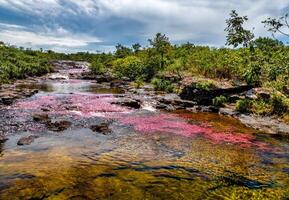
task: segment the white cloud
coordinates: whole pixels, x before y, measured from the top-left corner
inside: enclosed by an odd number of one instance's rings
[[[276,17],[282,14],[283,10],[289,6],[289,0],[256,0],[162,0],[62,0],[0,0],[0,6],[30,15],[35,15],[46,23],[52,16],[54,24],[64,15],[78,17],[82,19],[90,20],[89,23],[95,22],[95,26],[90,28],[95,29],[101,28],[101,24],[96,24],[101,21],[111,20],[117,18],[125,19],[136,22],[140,24],[140,28],[137,37],[135,31],[129,31],[129,24],[121,29],[126,29],[126,36],[145,38],[150,38],[157,32],[161,32],[167,34],[174,42],[190,40],[192,42],[202,44],[213,44],[219,46],[225,44],[225,36],[224,29],[226,25],[225,21],[229,16],[229,12],[234,9],[238,11],[241,15],[248,15],[249,19],[246,28],[253,29],[256,36],[269,36],[261,21],[269,17]],[[69,46],[84,45],[95,39],[94,37],[84,36],[74,36],[65,29],[56,25],[51,31],[49,27],[41,34],[37,34],[27,31],[23,33],[11,33],[11,30],[2,31],[0,34],[0,39],[5,37],[12,41],[18,41],[24,43],[26,37],[26,40],[31,39],[31,43],[40,45],[41,39],[45,44],[49,43],[57,45]],[[120,34],[118,30],[105,30],[110,31],[107,35]],[[80,25],[76,20],[73,25],[75,29]]]
[[[95,37],[89,36],[82,34],[73,34],[66,30],[62,26],[55,29],[50,29],[46,28],[45,32],[40,33],[36,33],[28,30],[24,27],[16,25],[0,23],[0,40],[4,41],[11,44],[15,44],[27,47],[27,46],[34,47],[63,47],[67,48],[80,47],[84,47],[92,43],[97,43],[102,41]]]

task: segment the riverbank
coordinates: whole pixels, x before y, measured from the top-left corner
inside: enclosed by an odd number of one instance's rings
[[[195,86],[192,88],[192,80],[186,80],[182,87],[182,91],[180,95],[166,92],[155,91],[153,86],[149,84],[142,85],[136,88],[134,84],[128,80],[121,80],[113,78],[109,74],[103,75],[94,75],[89,72],[89,64],[84,62],[66,61],[55,61],[50,64],[52,64],[54,73],[36,78],[30,78],[23,80],[19,80],[11,84],[2,85],[0,91],[0,106],[3,108],[11,105],[19,100],[35,95],[40,90],[50,90],[42,83],[48,80],[62,82],[70,79],[79,80],[90,80],[96,84],[95,89],[104,91],[121,90],[123,94],[121,99],[113,103],[134,108],[146,107],[151,110],[164,110],[168,111],[185,110],[195,113],[201,112],[214,113],[232,117],[238,120],[247,126],[268,134],[279,135],[287,137],[289,133],[289,124],[275,116],[267,116],[265,117],[241,113],[236,110],[236,101],[240,99],[263,97],[267,99],[269,94],[263,90],[254,89],[248,86],[242,86],[234,87],[227,83],[223,83],[219,86],[210,90],[206,88],[196,88],[196,84],[202,82],[194,80]],[[215,97],[223,96],[226,95],[228,99],[225,106],[219,107],[215,106],[212,102]]]

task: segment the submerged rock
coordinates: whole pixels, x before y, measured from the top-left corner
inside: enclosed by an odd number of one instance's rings
[[[128,98],[125,98],[121,99],[115,102],[112,102],[112,104],[116,104],[119,105],[133,108],[138,109],[141,107],[141,104],[139,100],[136,100]]]
[[[47,124],[48,129],[51,131],[57,132],[61,132],[68,129],[72,124],[71,122],[67,121],[59,121],[57,122],[51,122]]]
[[[37,122],[46,122],[50,121],[48,114],[34,114],[33,116],[33,120]]]
[[[40,136],[29,135],[31,136],[26,137],[22,137],[17,143],[17,145],[21,146],[25,145],[29,145],[34,142],[34,140],[38,138]]]
[[[103,134],[106,135],[110,133],[111,133],[111,129],[109,128],[109,124],[105,123],[101,123],[100,125],[94,125],[89,128],[94,132],[98,132]]]

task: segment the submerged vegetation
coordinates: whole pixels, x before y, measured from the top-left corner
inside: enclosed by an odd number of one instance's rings
[[[118,44],[114,53],[89,53],[63,54],[57,53],[50,51],[45,52],[13,47],[1,43],[0,48],[0,82],[5,83],[17,79],[21,79],[31,76],[41,75],[51,71],[49,65],[49,61],[56,59],[66,59],[87,61],[91,63],[91,71],[95,74],[109,74],[117,78],[126,78],[135,83],[138,87],[145,82],[151,82],[156,90],[162,90],[168,92],[172,92],[177,90],[176,86],[187,77],[199,77],[204,78],[209,81],[195,83],[197,88],[208,90],[212,89],[214,85],[210,79],[219,82],[227,81],[234,85],[247,84],[256,87],[269,88],[272,94],[269,99],[249,100],[251,99],[239,100],[236,104],[236,109],[242,112],[250,112],[263,115],[273,114],[282,115],[288,113],[289,79],[289,47],[276,39],[268,38],[255,38],[254,34],[249,30],[243,28],[245,23],[249,20],[246,16],[239,16],[236,11],[232,11],[229,18],[226,22],[227,42],[226,44],[235,48],[224,47],[218,48],[214,48],[206,46],[199,46],[189,43],[174,45],[170,43],[169,39],[166,35],[159,33],[152,39],[148,40],[149,47],[142,47],[139,43],[134,44],[130,47]],[[288,35],[283,29],[287,26],[287,15],[278,19],[273,19],[269,18],[263,22],[270,32]],[[214,99],[213,104],[217,106],[223,106],[227,101],[226,96],[221,96]]]

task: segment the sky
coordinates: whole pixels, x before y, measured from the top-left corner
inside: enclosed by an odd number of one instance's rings
[[[261,22],[269,17],[277,17],[289,11],[289,0],[0,0],[0,41],[14,45],[37,49],[42,48],[62,52],[69,52],[88,51],[92,52],[101,51],[109,52],[114,50],[114,46],[118,43],[129,46],[135,43],[139,43],[144,46],[148,45],[147,39],[151,38],[158,32],[166,34],[172,43],[177,44],[188,42],[196,44],[213,46],[218,47],[224,46],[226,33],[223,31],[226,26],[225,21],[229,16],[230,10],[236,10],[241,15],[246,15],[250,18],[245,27],[252,30],[256,36],[270,36]],[[282,36],[276,36],[283,40]]]

